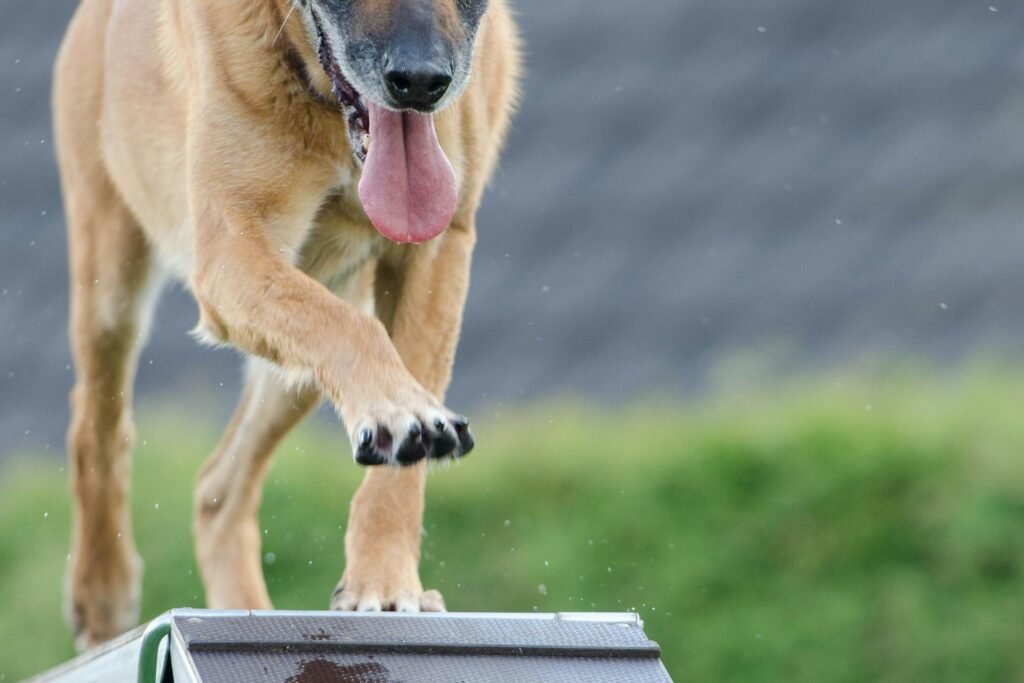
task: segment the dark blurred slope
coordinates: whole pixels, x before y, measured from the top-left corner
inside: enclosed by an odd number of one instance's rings
[[[450,403],[462,411],[491,400],[580,391],[611,398],[655,391],[694,391],[717,361],[737,352],[786,346],[796,366],[841,362],[868,354],[915,353],[952,360],[977,347],[1020,352],[1024,342],[1024,49],[1020,34],[1024,11],[1019,3],[926,0],[838,2],[791,0],[755,4],[742,0],[518,1],[529,69],[522,106],[501,170],[482,211],[474,279]],[[65,256],[47,109],[50,61],[74,2],[49,0],[38,4],[6,2],[0,26],[0,330],[0,444],[58,445],[66,413]],[[237,384],[237,359],[230,353],[197,349],[183,333],[194,323],[194,306],[176,291],[164,303],[140,372],[141,395],[205,388],[228,410]]]

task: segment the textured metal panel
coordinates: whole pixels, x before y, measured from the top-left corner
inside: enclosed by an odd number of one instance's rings
[[[486,682],[545,683],[553,682],[606,683],[639,683],[672,681],[658,659],[599,659],[591,658],[383,655],[352,654],[348,655],[251,652],[202,652],[192,655],[203,683],[271,682],[282,683],[475,683]]]
[[[349,616],[328,613],[307,615],[206,617],[198,616],[175,618],[175,626],[187,647],[193,652],[278,649],[290,651],[342,653],[347,652],[516,655],[657,658],[661,655],[657,644],[649,640],[637,624],[597,622],[554,618],[548,619],[461,618],[456,615],[440,618],[409,615]]]
[[[638,620],[630,615],[531,615],[428,615],[311,613],[210,615],[199,612],[175,616],[175,634],[188,650],[199,679],[205,683],[225,683],[237,681],[272,681],[286,683],[350,683],[512,681],[624,682],[671,681],[659,658],[659,646],[646,637]]]
[[[260,681],[287,683],[343,683],[513,681],[662,682],[671,680],[660,661],[658,645],[646,638],[635,614],[489,614],[377,615],[313,612],[295,613],[193,610],[175,610],[161,618],[171,620],[171,637],[161,645],[165,653],[169,640],[174,681],[217,683]],[[117,641],[41,676],[38,680],[79,682],[134,681],[142,632],[141,628]]]

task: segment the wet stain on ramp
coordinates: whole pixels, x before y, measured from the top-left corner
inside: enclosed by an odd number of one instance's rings
[[[301,660],[297,673],[286,679],[286,683],[392,683],[387,667],[375,662],[366,662],[354,664],[341,665],[326,659]]]

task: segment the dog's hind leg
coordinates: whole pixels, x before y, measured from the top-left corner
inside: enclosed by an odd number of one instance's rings
[[[134,546],[129,505],[132,442],[131,395],[139,349],[147,329],[158,280],[145,237],[113,188],[98,169],[87,177],[65,173],[65,202],[68,214],[71,275],[71,339],[76,379],[71,395],[71,422],[67,438],[74,503],[72,546],[67,577],[68,616],[82,650],[122,633],[137,622],[141,584],[141,562]]]
[[[208,607],[222,609],[269,609],[271,605],[263,577],[260,554],[261,548],[258,515],[263,483],[273,450],[290,429],[298,423],[319,400],[319,391],[311,387],[287,388],[280,374],[266,361],[250,358],[247,382],[238,407],[220,443],[204,465],[196,481],[194,530],[198,562],[204,582]]]

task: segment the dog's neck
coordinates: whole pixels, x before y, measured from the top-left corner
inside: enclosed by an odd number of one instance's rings
[[[289,0],[234,0],[233,2],[213,3],[206,8],[209,24],[218,28],[224,48],[220,58],[225,71],[240,93],[244,93],[248,104],[261,109],[291,110],[293,106],[304,101],[333,105],[334,101],[330,80],[321,67],[318,53],[308,34],[301,13],[309,11],[307,7]],[[271,82],[275,87],[267,87]]]
[[[299,3],[294,0],[265,0],[271,7],[273,20],[271,38],[270,48],[279,50],[284,61],[304,87],[315,99],[326,102],[334,102],[330,81],[321,68],[318,51],[310,44],[310,39],[299,13],[307,11],[306,2]]]
[[[297,47],[289,41],[282,45],[284,59],[297,79],[315,100],[325,103],[333,103],[333,95],[330,91],[329,85],[325,93],[322,83],[318,88],[316,76],[321,76],[318,61],[312,64],[304,58]]]

